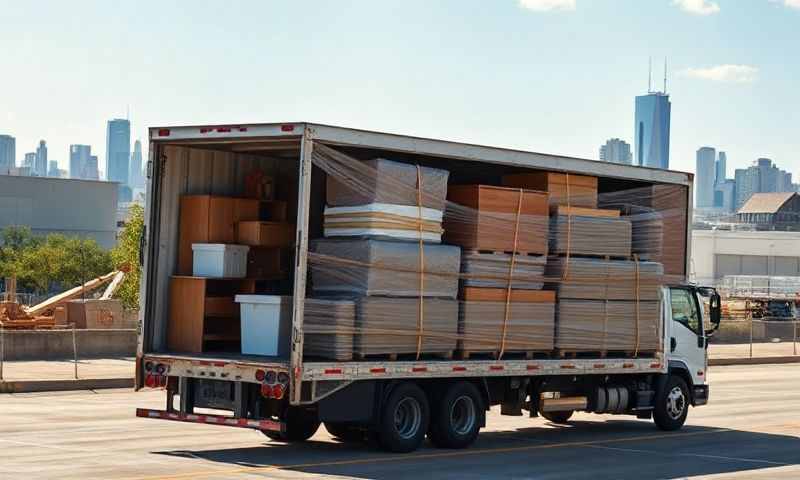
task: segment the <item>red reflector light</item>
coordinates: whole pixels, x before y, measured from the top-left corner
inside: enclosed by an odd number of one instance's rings
[[[412,372],[427,372],[427,367],[413,367],[412,370]]]
[[[538,370],[540,367],[537,365],[527,365],[526,369],[529,370]]]
[[[593,367],[596,368],[605,368],[605,364],[594,364]]]
[[[267,398],[271,398],[272,394],[272,389],[270,386],[266,385],[261,385],[260,389],[261,395]]]
[[[157,133],[158,135],[158,136],[162,137],[169,136],[170,134],[170,130],[168,129],[159,129]]]
[[[342,374],[342,369],[338,368],[333,368],[335,369],[326,369],[324,370],[324,374]]]
[[[466,371],[466,367],[462,366],[455,366],[451,368],[453,369],[451,370],[456,371]]]
[[[651,363],[650,366],[650,368],[660,368],[661,366],[661,364],[659,363]]]
[[[371,368],[370,371],[372,373],[385,373],[387,369],[383,368]]]
[[[282,132],[290,132],[294,131],[294,125],[281,125],[281,127],[280,128]]]
[[[255,377],[257,381],[262,382],[264,381],[266,374],[266,372],[262,370],[257,370],[255,373]]]
[[[496,371],[503,370],[504,368],[504,366],[502,365],[492,365],[488,368],[490,368],[490,370]]]
[[[231,128],[229,127],[220,127],[216,129],[217,132],[222,133],[227,133],[231,132]]]
[[[283,397],[284,393],[284,388],[281,384],[277,384],[272,387],[272,397],[277,399],[281,399]]]
[[[158,377],[154,375],[147,375],[145,379],[145,386],[149,388],[155,388],[159,386],[159,384]]]

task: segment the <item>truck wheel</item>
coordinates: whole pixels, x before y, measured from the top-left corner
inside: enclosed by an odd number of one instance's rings
[[[541,412],[542,417],[551,422],[557,424],[567,424],[574,412],[575,411],[569,410],[567,411],[559,411],[545,412]]]
[[[665,387],[659,393],[656,398],[653,412],[654,421],[661,430],[670,431],[680,429],[685,422],[687,416],[690,401],[688,388],[686,383],[681,377],[675,376],[670,376],[666,383]]]
[[[484,412],[483,403],[479,390],[471,383],[461,381],[450,386],[433,408],[429,437],[432,443],[439,448],[451,448],[455,449],[464,448],[473,443],[479,434],[482,422],[482,416]]]
[[[358,442],[364,440],[364,431],[346,423],[329,422],[325,422],[324,425],[326,429],[332,436],[341,441],[346,442]]]
[[[382,448],[390,452],[405,453],[416,450],[424,440],[425,434],[428,429],[429,417],[429,405],[425,394],[419,386],[411,382],[405,382],[396,386],[389,395],[381,410],[381,415],[377,434],[379,443]]]
[[[303,409],[295,407],[289,407],[286,413],[284,421],[286,428],[285,432],[262,431],[263,434],[274,440],[289,442],[299,442],[306,441],[314,435],[320,426],[320,422],[317,418],[316,413]]]

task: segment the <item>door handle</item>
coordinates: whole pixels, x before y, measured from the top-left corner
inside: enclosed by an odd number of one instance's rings
[[[675,338],[673,337],[671,337],[670,342],[670,351],[673,352],[675,351],[677,346],[677,342]]]

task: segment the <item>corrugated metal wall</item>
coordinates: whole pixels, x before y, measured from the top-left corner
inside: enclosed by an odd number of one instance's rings
[[[156,351],[164,351],[166,347],[166,327],[167,323],[170,276],[176,271],[178,252],[179,199],[182,194],[205,194],[242,196],[245,176],[256,168],[279,179],[276,183],[277,197],[289,200],[289,219],[296,215],[297,182],[299,165],[297,159],[278,159],[260,156],[177,146],[166,146],[163,151],[166,160],[159,184],[161,196],[161,212],[159,225],[158,252],[155,290],[151,289],[155,303],[154,333],[152,348]]]

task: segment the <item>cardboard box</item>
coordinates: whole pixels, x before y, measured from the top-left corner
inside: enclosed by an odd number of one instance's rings
[[[92,299],[80,300],[67,301],[67,323],[74,323],[76,329],[106,329],[133,328],[133,325],[126,325],[124,321],[122,304],[120,300],[116,299],[98,300],[100,299]]]
[[[293,243],[295,236],[295,229],[293,224],[278,222],[250,221],[238,222],[237,243],[257,247],[286,247]]]
[[[238,222],[248,220],[259,220],[259,200],[207,195],[183,195],[180,200],[178,275],[191,275],[192,269],[192,243],[214,243],[231,244],[236,243],[236,227]]]
[[[569,205],[577,207],[597,208],[598,202],[598,178],[592,176],[541,171],[528,173],[512,174],[503,176],[502,182],[505,186],[545,191],[549,193],[549,205]]]
[[[542,191],[523,190],[483,185],[449,186],[448,200],[457,204],[449,208],[444,223],[445,234],[444,238],[446,243],[458,245],[470,250],[515,251],[514,234],[517,229],[516,251],[537,254],[546,255],[548,246],[548,195]]]

